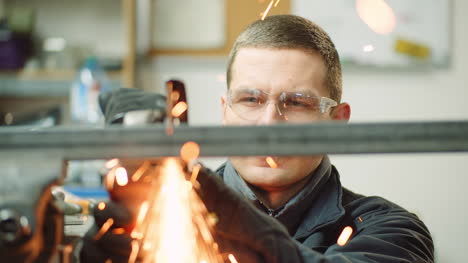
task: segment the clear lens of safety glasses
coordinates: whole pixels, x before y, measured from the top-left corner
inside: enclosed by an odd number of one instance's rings
[[[326,113],[333,107],[337,105],[337,102],[328,98],[294,92],[283,92],[278,96],[271,98],[270,94],[259,90],[251,89],[244,89],[235,91],[230,90],[227,95],[228,100],[228,104],[237,115],[242,118],[248,120],[257,120],[263,113],[269,103],[275,103],[278,110],[278,114],[284,117],[285,120],[296,121],[307,121],[315,118],[319,115]]]

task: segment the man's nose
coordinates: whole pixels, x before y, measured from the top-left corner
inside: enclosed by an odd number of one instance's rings
[[[261,125],[266,125],[278,123],[286,121],[287,119],[283,112],[281,110],[277,103],[268,103],[265,107],[265,108],[259,119],[257,123]]]

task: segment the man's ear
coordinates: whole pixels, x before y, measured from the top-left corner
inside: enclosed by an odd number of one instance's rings
[[[334,120],[348,122],[350,118],[351,113],[351,109],[349,104],[347,103],[342,103],[335,107],[334,107],[332,113],[331,111],[331,116],[332,120]]]
[[[223,125],[225,125],[226,108],[227,107],[226,94],[221,97],[222,111],[223,112],[222,121]]]

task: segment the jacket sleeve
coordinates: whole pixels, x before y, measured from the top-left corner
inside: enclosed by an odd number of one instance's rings
[[[354,227],[354,232],[348,242],[343,247],[336,244],[330,246],[323,254],[316,252],[307,246],[307,239],[303,244],[297,243],[300,249],[301,257],[304,263],[315,262],[331,262],[335,263],[348,262],[377,262],[382,263],[389,262],[434,262],[434,249],[432,240],[429,232],[424,224],[413,214],[379,197],[366,197],[351,204],[352,208],[350,224]]]

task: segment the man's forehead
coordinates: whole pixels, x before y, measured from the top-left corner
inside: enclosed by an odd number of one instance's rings
[[[247,46],[239,48],[236,54],[235,62],[240,58],[238,57],[245,58],[260,58],[261,61],[268,61],[268,57],[271,56],[281,54],[285,55],[286,54],[296,54],[296,58],[304,58],[304,56],[310,56],[315,58],[323,64],[325,63],[319,52],[312,50],[308,50],[301,48],[286,48],[264,47],[259,47]]]
[[[301,49],[283,49],[263,48],[246,47],[239,50],[233,62],[231,70],[233,75],[241,73],[243,75],[254,75],[264,71],[272,71],[272,73],[293,74],[301,74],[298,76],[294,76],[297,78],[305,75],[314,74],[318,77],[325,77],[326,69],[323,58],[317,52],[305,51]]]
[[[262,48],[246,47],[240,49],[233,64],[232,71],[232,76],[230,85],[230,89],[259,89],[268,92],[272,92],[279,93],[283,91],[293,92],[310,93],[317,95],[321,94],[326,95],[324,88],[325,74],[325,68],[323,60],[319,54],[314,54],[298,49],[282,49]]]

